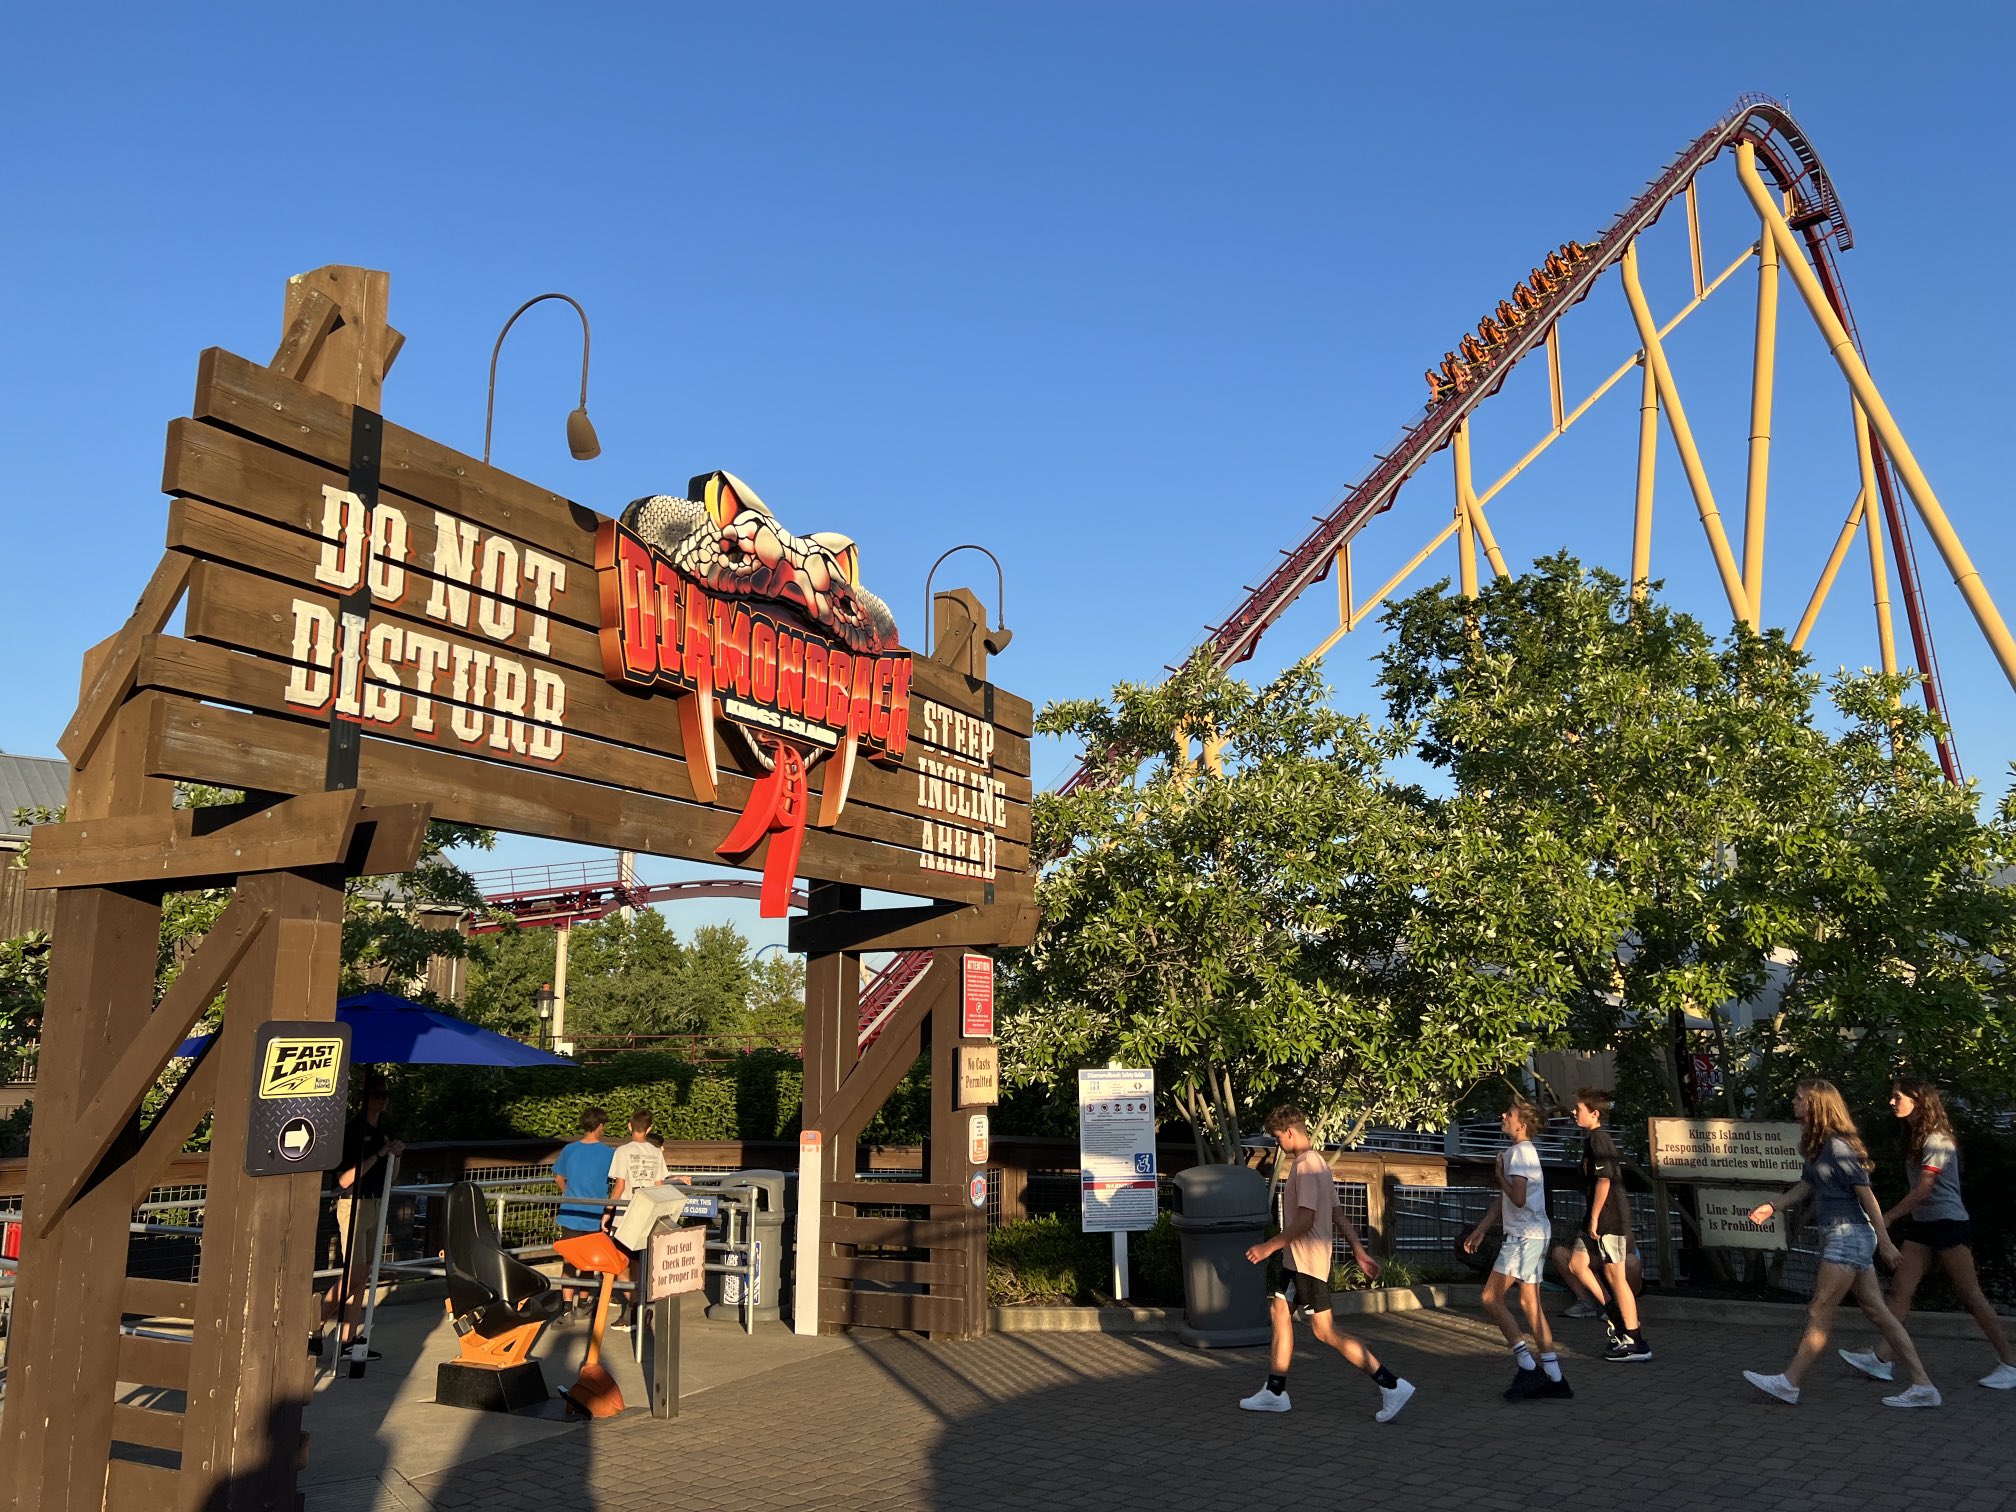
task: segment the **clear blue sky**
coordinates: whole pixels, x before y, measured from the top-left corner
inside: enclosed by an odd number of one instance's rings
[[[2016,548],[2006,489],[2010,208],[2005,72],[2013,25],[1998,9],[1837,5],[1718,10],[1024,3],[993,5],[372,6],[286,15],[270,6],[38,7],[10,21],[5,170],[7,577],[0,632],[11,652],[0,749],[53,755],[85,646],[116,628],[159,553],[162,427],[187,408],[198,350],[215,343],[263,360],[275,344],[284,277],[332,261],[386,268],[406,346],[385,397],[394,420],[478,452],[489,343],[513,306],[549,288],[579,296],[597,326],[591,400],[605,455],[576,465],[562,445],[579,352],[563,306],[542,307],[515,331],[500,370],[497,461],[604,511],[717,466],[745,476],[796,529],[844,529],[861,543],[866,578],[913,628],[931,559],[970,538],[1003,555],[1015,642],[997,679],[1037,700],[1092,693],[1176,659],[1421,406],[1421,373],[1552,244],[1594,233],[1680,148],[1750,88],[1787,98],[1832,169],[1859,238],[1842,263],[1876,376],[1991,586],[2016,616]],[[1845,397],[1788,288],[1765,614],[1795,620],[1854,489]],[[1564,545],[1621,569],[1629,558],[1631,380],[1492,507],[1497,535],[1516,563]],[[1674,359],[1726,513],[1740,514],[1752,281],[1740,276],[1673,340]],[[1966,766],[1999,796],[2016,746],[2016,700],[1921,535],[1932,610]],[[1672,453],[1662,459],[1657,567],[1689,608],[1726,620]],[[1426,471],[1364,538],[1358,581],[1371,586],[1447,518],[1447,463]],[[1631,349],[1613,277],[1565,334],[1569,388],[1587,388]],[[1854,561],[1812,646],[1826,666],[1874,661],[1866,568]],[[1544,399],[1527,383],[1479,419],[1479,470],[1489,477],[1544,429]],[[1750,235],[1725,161],[1703,186],[1710,260],[1726,264]],[[1274,632],[1256,666],[1278,668],[1328,631],[1326,587]],[[1687,278],[1672,224],[1645,251],[1655,304],[1675,309]],[[1369,627],[1329,660],[1341,702],[1368,707]],[[510,841],[500,860],[541,859],[554,848]],[[1416,582],[1455,571],[1449,549]]]

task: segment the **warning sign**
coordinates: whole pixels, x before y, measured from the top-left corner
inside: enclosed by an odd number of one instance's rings
[[[260,1071],[257,1094],[262,1101],[328,1097],[337,1094],[345,1049],[344,1039],[334,1036],[306,1038],[275,1036],[266,1045]]]

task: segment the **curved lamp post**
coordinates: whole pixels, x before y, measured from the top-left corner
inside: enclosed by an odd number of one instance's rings
[[[576,299],[564,293],[553,292],[537,296],[521,305],[506,322],[494,345],[490,362],[483,459],[487,465],[491,456],[497,363],[503,342],[518,318],[535,305],[547,300],[563,300],[575,309],[583,328],[583,359],[579,406],[567,416],[566,431],[570,453],[577,460],[590,460],[600,455],[599,441],[586,410],[586,400],[590,346],[589,326],[585,311]]]
[[[983,644],[990,655],[1000,655],[1013,638],[1013,632],[1005,626],[1005,575],[998,557],[989,549],[974,543],[965,543],[948,549],[936,560],[927,574],[926,589],[926,614],[924,624],[924,655],[930,655],[933,626],[932,580],[938,567],[948,558],[959,551],[972,550],[987,556],[997,569],[997,626],[987,631],[983,625]]]

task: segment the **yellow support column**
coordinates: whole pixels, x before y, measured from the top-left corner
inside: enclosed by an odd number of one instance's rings
[[[1639,279],[1635,241],[1626,249],[1620,266],[1626,296],[1667,417],[1667,422],[1691,489],[1734,617],[1755,630],[1755,619],[1711,489]]]
[[[1631,594],[1634,601],[1643,601],[1649,581],[1659,405],[1656,382],[1650,362],[1645,361],[1641,406],[1631,574]]]
[[[1793,650],[1802,650],[1863,519],[1867,497],[1859,492],[1837,539],[1801,620],[1790,641]]]
[[[1455,483],[1454,513],[1457,524],[1460,592],[1467,599],[1474,599],[1478,592],[1475,530],[1471,526],[1470,500],[1472,492],[1469,436],[1467,422],[1457,427],[1452,442]]]
[[[1873,600],[1878,632],[1882,670],[1885,676],[1895,676],[1898,670],[1890,602],[1887,566],[1878,509],[1867,506],[1868,502],[1879,498],[1874,475],[1872,450],[1867,417],[1858,403],[1854,408],[1855,432],[1862,498],[1865,502],[1864,517],[1872,578]]]
[[[1778,266],[1775,245],[1768,235],[1761,240],[1746,497],[1743,566],[1745,591],[1754,612],[1761,614],[1765,522],[1774,380]]]
[[[1691,178],[1686,186],[1684,195],[1694,292],[1697,299],[1703,297],[1705,291],[1703,257],[1696,180]]]
[[[1738,144],[1738,176],[1769,236],[1775,239],[1780,256],[1873,429],[1907,489],[1954,580],[2012,686],[2016,686],[2016,646],[1977,569],[1970,559],[1848,334],[1828,302],[1799,245],[1756,169],[1754,145],[1744,142]]]

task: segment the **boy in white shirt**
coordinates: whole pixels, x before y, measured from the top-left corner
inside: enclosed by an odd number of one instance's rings
[[[614,1151],[610,1175],[623,1181],[622,1192],[633,1192],[641,1187],[661,1184],[667,1178],[668,1168],[661,1152],[648,1138],[654,1124],[654,1115],[648,1110],[640,1109],[632,1114],[628,1123],[630,1139]],[[617,1209],[615,1216],[620,1217],[622,1209]]]
[[[667,1179],[668,1168],[661,1151],[648,1139],[655,1119],[649,1110],[639,1109],[631,1115],[628,1124],[630,1139],[613,1152],[610,1176],[623,1184],[612,1189],[622,1193],[634,1192],[642,1187],[659,1185]],[[640,1253],[631,1263],[632,1299],[642,1297],[643,1259]],[[612,1219],[620,1219],[629,1206],[627,1202],[612,1212]]]
[[[1533,1137],[1543,1125],[1538,1108],[1518,1097],[1501,1117],[1501,1126],[1512,1144],[1496,1158],[1494,1182],[1502,1194],[1463,1242],[1466,1253],[1474,1253],[1492,1226],[1503,1223],[1505,1239],[1482,1293],[1482,1305],[1511,1345],[1518,1372],[1503,1395],[1508,1402],[1544,1397],[1567,1398],[1574,1396],[1560,1366],[1539,1291],[1549,1233],[1543,1174]],[[1524,1331],[1505,1300],[1513,1285],[1521,1286],[1520,1300],[1526,1326]],[[1540,1354],[1537,1363],[1526,1339],[1528,1331]]]

